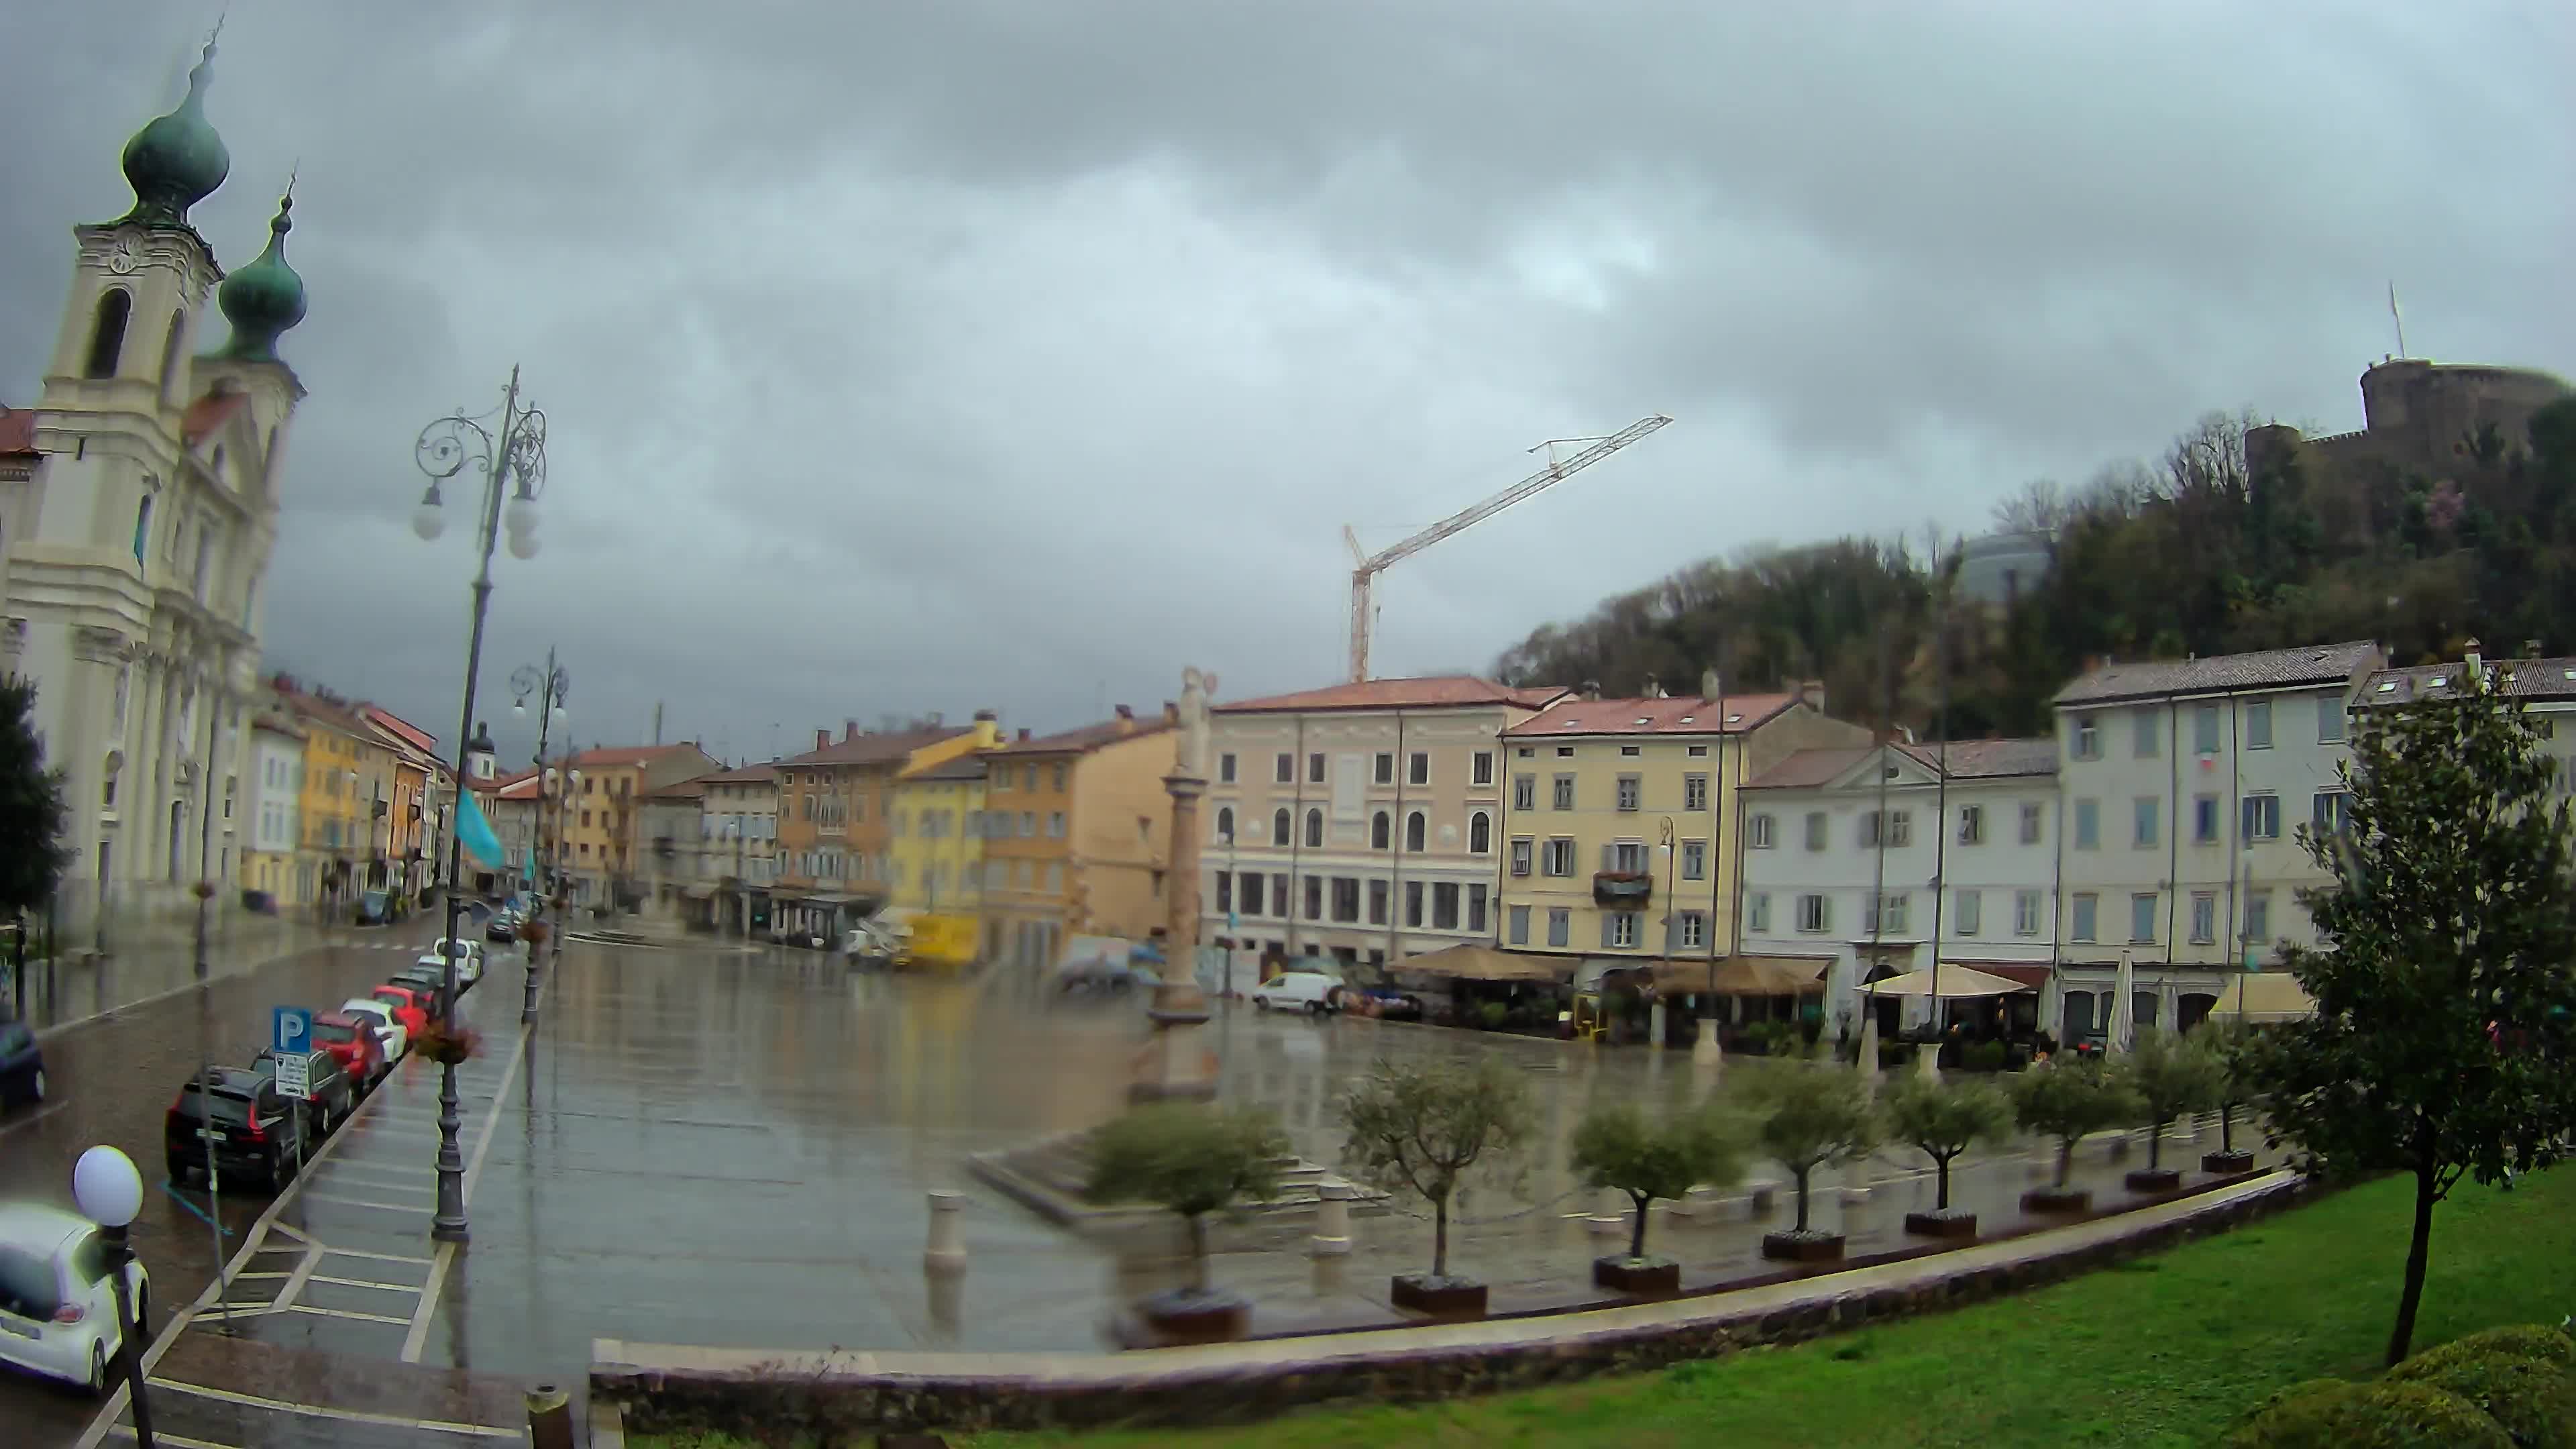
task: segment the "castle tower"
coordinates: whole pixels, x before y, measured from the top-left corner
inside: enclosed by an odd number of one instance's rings
[[[18,524],[7,541],[5,616],[0,616],[0,666],[37,682],[37,720],[52,766],[65,772],[71,851],[56,915],[70,942],[113,949],[119,931],[170,908],[194,909],[188,887],[201,880],[228,886],[250,829],[241,791],[258,663],[259,588],[273,547],[283,432],[304,390],[274,344],[304,314],[303,286],[283,257],[289,204],[281,202],[267,252],[230,280],[188,214],[227,179],[231,158],[205,112],[216,46],[209,40],[177,107],[138,130],[121,153],[135,205],[115,222],[76,226],[73,276],[32,428],[38,462],[5,512]],[[196,356],[210,299],[225,313],[232,337],[217,355]]]

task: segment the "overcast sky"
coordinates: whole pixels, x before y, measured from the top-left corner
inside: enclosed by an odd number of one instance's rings
[[[1981,527],[1991,501],[2037,475],[2078,481],[2108,459],[2151,452],[2205,409],[2245,406],[2337,431],[2359,426],[2358,371],[2395,347],[2385,294],[2394,279],[2417,355],[2571,369],[2576,25],[2566,4],[2130,4],[1693,4],[1517,0],[959,0],[858,4],[605,0],[422,4],[234,3],[208,106],[233,155],[230,181],[195,217],[227,265],[251,260],[288,169],[300,165],[291,249],[312,309],[282,348],[305,383],[265,621],[270,660],[453,735],[464,659],[470,529],[415,542],[413,436],[442,412],[492,407],[513,362],[552,422],[542,557],[497,562],[481,714],[505,724],[510,670],[560,646],[579,740],[642,741],[662,700],[666,735],[757,758],[852,715],[991,707],[1041,731],[1175,695],[1184,663],[1216,670],[1225,696],[1331,683],[1345,658],[1349,522],[1376,549],[1527,474],[1532,444],[1669,412],[1675,424],[1593,470],[1392,570],[1380,586],[1379,674],[1479,669],[1533,627],[1705,555],[1864,531]],[[10,6],[7,206],[0,210],[0,401],[30,403],[60,318],[74,224],[123,213],[119,147],[183,92],[185,63],[217,7],[188,0],[51,0]]]

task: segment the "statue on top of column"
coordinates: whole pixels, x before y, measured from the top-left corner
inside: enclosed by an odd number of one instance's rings
[[[1182,773],[1202,780],[1207,777],[1210,736],[1209,703],[1218,682],[1217,675],[1187,666],[1183,672],[1183,689],[1178,705],[1179,736],[1176,748],[1176,763]]]

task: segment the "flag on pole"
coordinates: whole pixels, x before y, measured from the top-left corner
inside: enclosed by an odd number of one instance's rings
[[[497,869],[506,865],[506,854],[496,833],[470,790],[464,793],[458,828],[460,842],[484,865]]]

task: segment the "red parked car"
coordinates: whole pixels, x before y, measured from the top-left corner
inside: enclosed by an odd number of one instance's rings
[[[387,984],[371,988],[369,994],[375,999],[387,1003],[412,1037],[416,1038],[423,1032],[430,1015],[425,1002],[410,988]]]
[[[344,1012],[323,1012],[312,1017],[311,1035],[315,1045],[335,1058],[344,1074],[363,1091],[371,1089],[387,1071],[390,1064],[384,1059],[381,1041],[373,1030]]]

